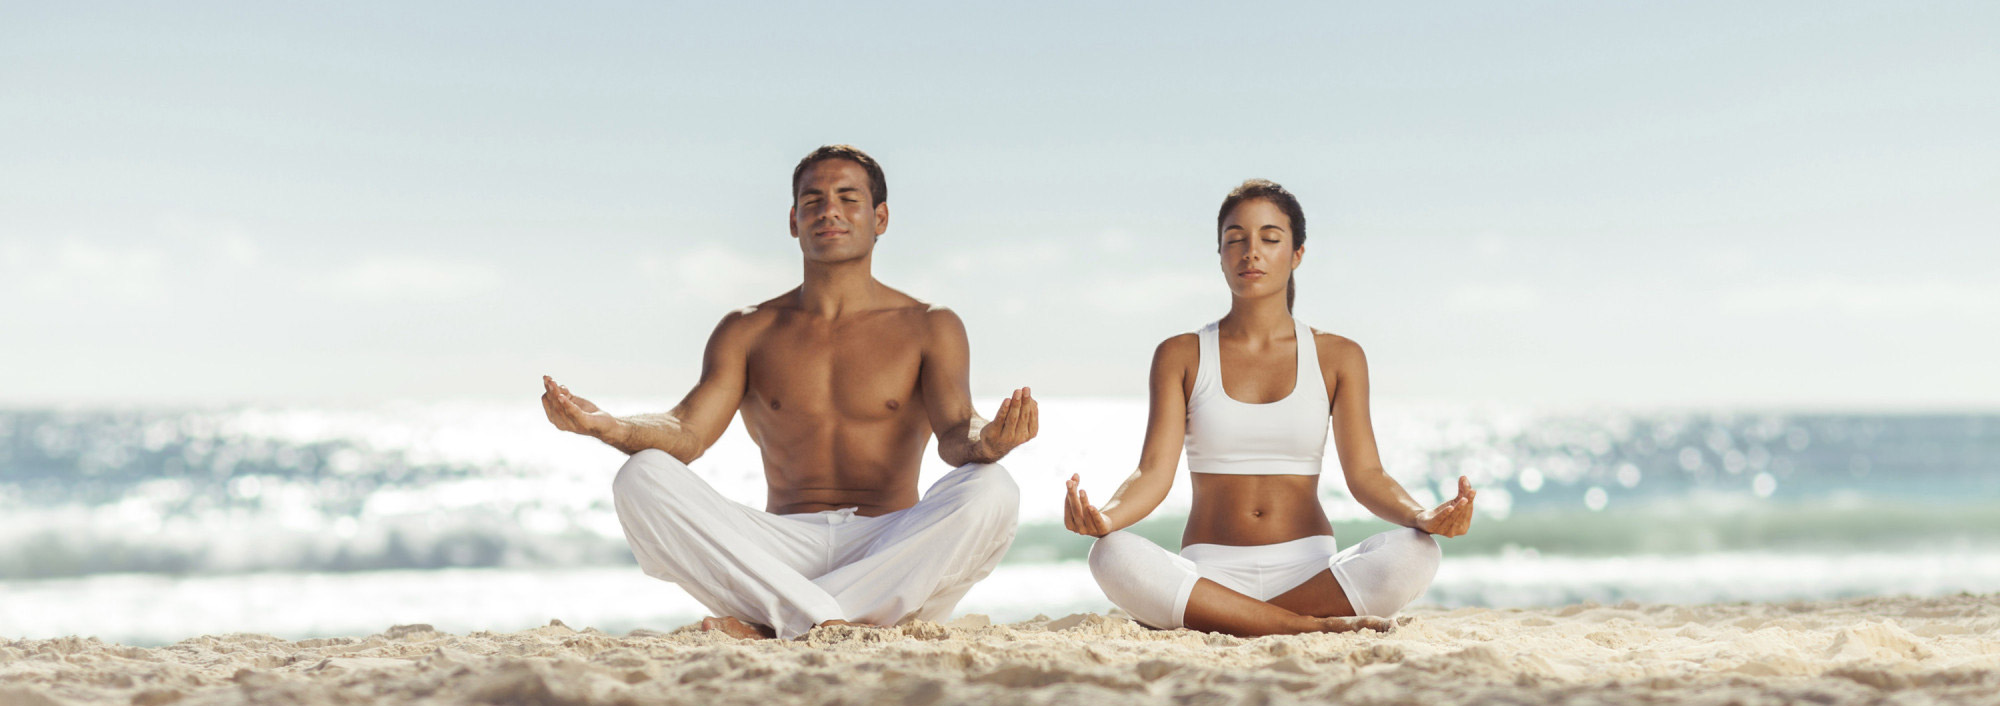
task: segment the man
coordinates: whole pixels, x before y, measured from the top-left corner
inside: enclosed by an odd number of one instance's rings
[[[631,455],[614,480],[615,505],[633,552],[647,575],[678,584],[720,617],[702,620],[702,627],[741,637],[798,637],[816,625],[848,622],[885,626],[909,619],[937,620],[947,615],[972,584],[988,575],[1014,539],[1019,489],[997,461],[1037,433],[1038,409],[1027,388],[1016,390],[989,423],[970,404],[968,338],[954,312],[915,299],[878,282],[871,273],[872,250],[889,223],[885,177],[875,160],[852,146],[822,146],[802,159],[794,171],[790,229],[805,259],[803,285],[765,302],[729,313],[710,336],[698,385],[668,413],[615,418],[545,376],[544,411],[558,429],[589,435]],[[720,437],[738,410],[762,455],[768,487],[766,512],[726,500],[686,467]],[[919,459],[931,433],[937,436],[940,457],[956,468],[918,498]]]

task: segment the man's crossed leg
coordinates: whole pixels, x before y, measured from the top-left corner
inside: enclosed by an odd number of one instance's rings
[[[1004,467],[997,464],[966,464],[943,476],[910,508],[874,517],[856,516],[853,509],[789,515],[773,515],[727,499],[671,455],[654,449],[633,454],[614,480],[614,503],[631,548],[645,574],[678,584],[712,612],[773,630],[778,638],[794,638],[829,620],[888,626],[910,619],[941,620],[974,584],[992,571],[1014,539],[1020,492]]]

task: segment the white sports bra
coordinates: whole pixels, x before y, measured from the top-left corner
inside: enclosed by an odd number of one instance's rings
[[[1198,331],[1200,355],[1195,383],[1189,398],[1184,446],[1189,469],[1198,473],[1249,475],[1318,475],[1321,470],[1330,420],[1330,403],[1318,362],[1316,343],[1310,328],[1295,320],[1297,340],[1297,372],[1293,389],[1287,397],[1265,404],[1243,403],[1228,396],[1222,386],[1217,321]]]

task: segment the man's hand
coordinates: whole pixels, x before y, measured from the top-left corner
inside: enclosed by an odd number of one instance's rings
[[[1075,473],[1067,483],[1067,496],[1065,508],[1065,524],[1066,528],[1079,534],[1101,538],[1112,531],[1109,522],[1099,510],[1088,501],[1087,493],[1079,488],[1080,478]]]
[[[1038,432],[1038,409],[1029,389],[1024,387],[1016,390],[1009,398],[1003,401],[994,417],[979,430],[979,438],[975,452],[979,458],[999,459],[1018,446],[1035,437]]]
[[[559,429],[608,441],[606,435],[618,429],[622,423],[617,418],[601,410],[588,400],[572,395],[566,387],[557,384],[549,376],[544,376],[545,393],[540,400],[551,423]]]
[[[1428,533],[1448,537],[1457,537],[1466,533],[1473,517],[1473,506],[1476,493],[1471,487],[1467,477],[1462,476],[1459,480],[1459,491],[1456,497],[1432,509],[1418,515],[1415,528]]]

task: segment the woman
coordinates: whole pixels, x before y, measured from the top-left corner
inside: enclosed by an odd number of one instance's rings
[[[1233,297],[1229,314],[1197,333],[1174,336],[1158,346],[1152,365],[1149,422],[1138,469],[1099,511],[1070,478],[1064,520],[1071,531],[1098,537],[1089,556],[1093,575],[1111,600],[1142,623],[1167,629],[1182,627],[1246,636],[1390,628],[1389,617],[1427,589],[1442,556],[1432,535],[1462,536],[1471,522],[1475,492],[1462,476],[1456,498],[1426,510],[1382,470],[1369,421],[1367,367],[1361,348],[1349,339],[1315,331],[1292,318],[1293,273],[1303,259],[1306,222],[1296,197],[1274,182],[1251,179],[1227,196],[1218,214],[1220,264]],[[1329,422],[1350,494],[1375,515],[1402,526],[1338,552],[1331,526],[1318,500],[1317,485]],[[1192,479],[1193,501],[1179,556],[1123,530],[1158,507],[1171,486],[1184,442]]]

